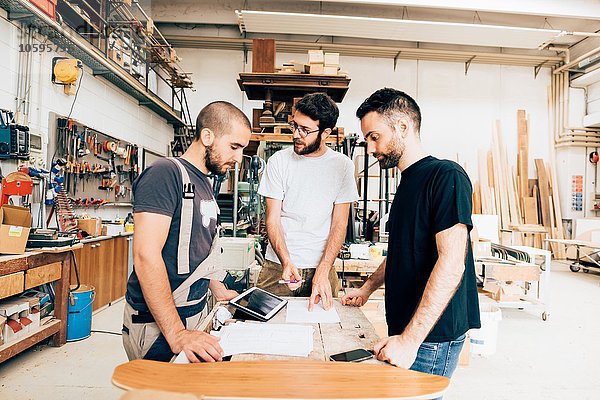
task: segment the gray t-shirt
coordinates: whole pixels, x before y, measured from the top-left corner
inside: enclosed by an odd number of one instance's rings
[[[217,232],[216,228],[218,209],[213,193],[211,182],[207,176],[186,160],[179,158],[188,172],[191,183],[195,186],[194,211],[190,247],[190,274],[178,275],[177,270],[177,261],[183,181],[179,170],[175,163],[167,159],[162,159],[155,162],[143,171],[133,184],[134,206],[134,213],[146,212],[165,215],[172,218],[167,239],[162,250],[162,255],[167,271],[172,291],[176,289],[195,269],[209,254],[213,240]],[[126,298],[133,308],[142,312],[148,311],[135,270],[128,279]],[[197,290],[191,290],[195,298],[206,293],[206,284],[198,281]],[[199,289],[205,293],[198,293]]]

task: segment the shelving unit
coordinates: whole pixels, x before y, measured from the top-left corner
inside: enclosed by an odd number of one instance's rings
[[[16,341],[7,343],[0,347],[0,363],[51,336],[53,337],[52,345],[58,347],[66,344],[66,336],[68,305],[67,306],[71,263],[71,256],[70,251],[83,246],[78,245],[71,247],[60,248],[54,251],[36,251],[14,256],[0,256],[0,277],[20,274],[24,276],[24,286],[12,292],[5,292],[4,297],[21,294],[28,285],[27,277],[30,271],[56,263],[60,264],[60,275],[58,279],[46,278],[42,275],[33,274],[36,278],[35,286],[53,282],[55,292],[54,319],[41,321],[42,325],[37,329],[26,336]]]
[[[174,49],[159,31],[154,27],[153,23],[136,1],[128,4],[124,1],[112,0],[58,0],[57,11],[60,16],[58,23],[27,0],[0,0],[0,7],[8,12],[9,19],[34,28],[73,57],[79,59],[92,70],[94,76],[101,76],[138,101],[140,105],[147,107],[173,125],[176,132],[184,132],[174,136],[176,141],[188,141],[191,129],[181,129],[192,125],[184,89],[192,89],[190,74],[183,72]],[[171,88],[171,105],[151,90],[149,78],[150,71]]]

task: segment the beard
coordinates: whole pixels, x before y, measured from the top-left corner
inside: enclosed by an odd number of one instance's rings
[[[379,160],[379,164],[381,168],[386,169],[393,168],[398,166],[399,162],[402,157],[405,150],[405,144],[401,142],[401,141],[394,137],[387,147],[385,153],[373,154],[376,157],[383,157]]]
[[[205,152],[205,163],[207,168],[211,174],[218,175],[222,175],[226,173],[229,168],[230,170],[231,165],[227,163],[223,163],[220,157],[213,150],[213,145],[206,147]]]
[[[297,143],[301,144],[303,143],[302,139],[298,138],[293,140],[294,146],[294,152],[299,155],[307,155],[315,152],[320,149],[321,144],[322,132],[319,132],[316,139],[313,143],[306,145],[305,143],[304,147],[298,150],[296,147]]]

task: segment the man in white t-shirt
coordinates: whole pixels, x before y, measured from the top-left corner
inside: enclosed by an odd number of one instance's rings
[[[275,153],[269,160],[259,188],[259,194],[266,198],[266,222],[269,241],[266,254],[266,261],[259,276],[258,286],[278,295],[287,296],[310,297],[309,310],[321,300],[325,309],[330,309],[341,287],[333,263],[345,239],[350,204],[359,198],[354,173],[354,165],[350,158],[327,147],[325,142],[335,126],[338,118],[338,108],[330,97],[322,93],[307,94],[297,103],[292,123],[294,146]]]

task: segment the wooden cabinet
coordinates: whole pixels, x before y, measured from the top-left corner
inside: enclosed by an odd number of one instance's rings
[[[129,243],[127,237],[119,237],[114,239],[113,238],[114,246],[114,271],[112,285],[112,295],[113,299],[119,298],[125,295],[128,276],[128,267]]]
[[[127,237],[115,237],[83,244],[83,249],[75,252],[81,283],[94,286],[96,294],[93,306],[93,310],[100,308],[124,296],[126,290],[127,276],[128,244]],[[76,278],[73,270],[71,273],[71,283],[76,284]]]

